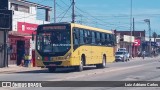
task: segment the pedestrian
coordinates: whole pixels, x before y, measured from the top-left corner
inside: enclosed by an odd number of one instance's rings
[[[154,50],[153,53],[154,57],[156,57],[156,50]]]
[[[137,51],[137,56],[140,57],[140,51]]]
[[[146,54],[144,50],[142,53],[143,60],[145,58],[145,54]]]
[[[18,46],[17,55],[18,55],[17,58],[17,65],[23,66],[24,64],[24,60],[25,50],[23,45],[22,44],[19,48]]]
[[[30,58],[28,57],[30,57],[29,54],[25,54],[25,67],[29,67]]]

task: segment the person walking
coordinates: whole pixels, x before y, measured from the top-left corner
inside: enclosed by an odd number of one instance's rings
[[[142,53],[143,60],[145,58],[145,54],[146,54],[144,50]]]

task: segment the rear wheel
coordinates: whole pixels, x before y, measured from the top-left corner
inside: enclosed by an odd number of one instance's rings
[[[56,71],[56,67],[49,67],[48,70],[51,74],[52,73]]]
[[[106,66],[106,58],[107,57],[103,56],[102,63],[101,64],[97,64],[96,67],[99,68],[105,68]]]

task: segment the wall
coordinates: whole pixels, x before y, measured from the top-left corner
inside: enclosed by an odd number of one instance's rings
[[[32,31],[37,30],[32,28],[36,28],[34,27],[40,24],[44,24],[51,23],[46,21],[41,20],[37,20],[37,6],[36,6],[32,4],[28,4],[16,1],[17,0],[9,0],[9,9],[11,9],[11,3],[19,4],[20,5],[29,6],[29,13],[17,11],[14,11],[13,18],[13,22],[12,27],[13,27],[11,32],[9,32],[12,37],[10,37],[9,41],[11,46],[12,44],[14,49],[13,51],[15,52],[12,52],[9,57],[9,64],[16,64],[16,59],[12,59],[11,61],[10,57],[14,57],[15,56],[16,58],[16,53],[13,53],[16,52],[16,47],[17,49],[16,44],[17,40],[22,40],[26,41],[27,42],[24,42],[28,44],[24,46],[28,48],[29,47],[28,51],[31,52],[28,54],[32,55],[31,54],[32,49],[35,49],[35,43],[30,40],[31,36],[31,33],[26,32],[26,27],[30,27],[34,30]],[[22,23],[23,24],[25,28],[24,32],[22,29],[23,25],[22,27]],[[30,35],[29,37],[24,35]]]
[[[34,24],[44,24],[49,23],[49,22],[41,20],[37,20],[37,7],[34,5],[24,3],[18,2],[15,0],[16,1],[12,0],[9,0],[9,5],[9,9],[11,9],[11,5],[10,4],[12,3],[21,4],[19,5],[29,6],[30,11],[29,9],[30,12],[28,13],[18,11],[14,11],[13,18],[13,30],[11,31],[17,31],[18,30],[17,26],[18,27],[17,23],[20,22],[24,22]]]
[[[4,49],[1,53],[0,51],[0,69],[3,65],[4,55]],[[5,32],[1,31],[0,32],[0,44],[4,44],[4,34],[3,33]]]

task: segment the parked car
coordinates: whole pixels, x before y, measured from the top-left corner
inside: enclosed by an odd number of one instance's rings
[[[118,51],[126,51],[126,48],[119,48]]]
[[[115,60],[116,62],[120,61],[125,62],[123,61],[128,61],[128,57],[127,56],[126,51],[117,51],[115,54]]]

